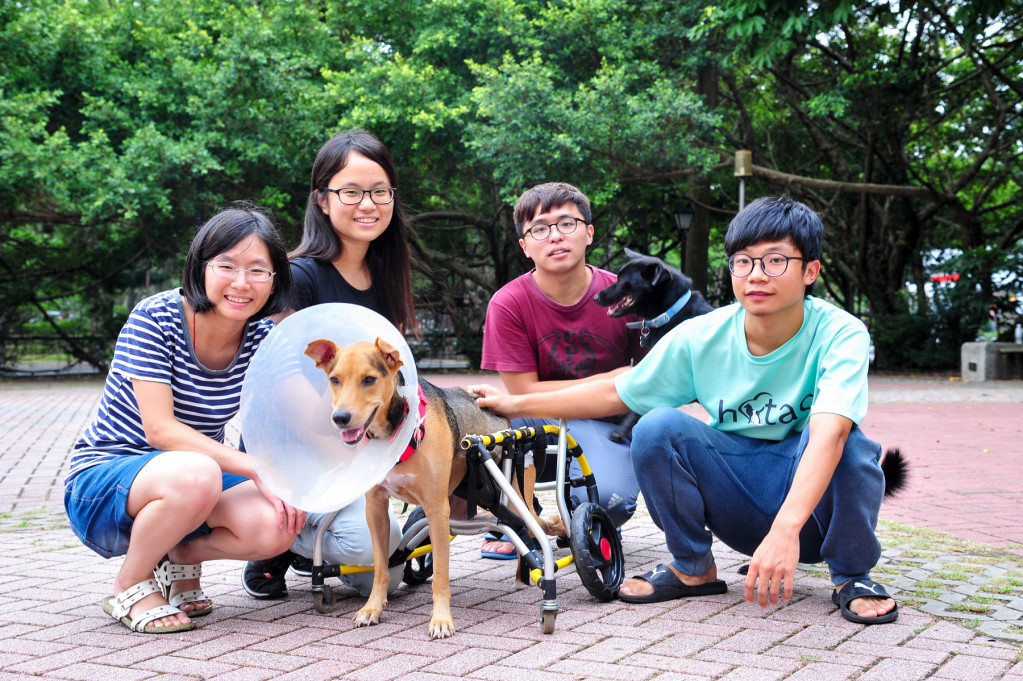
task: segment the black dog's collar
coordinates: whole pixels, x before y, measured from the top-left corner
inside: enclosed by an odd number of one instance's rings
[[[634,329],[639,327],[641,338],[641,346],[646,347],[646,341],[650,333],[650,329],[654,329],[659,328],[667,324],[677,313],[681,311],[690,300],[693,292],[690,290],[684,294],[665,312],[652,319],[626,323],[627,328]]]

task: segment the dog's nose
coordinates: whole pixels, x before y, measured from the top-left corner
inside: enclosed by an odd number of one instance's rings
[[[348,426],[351,420],[351,413],[347,412],[334,412],[332,419],[335,425],[339,428],[344,428]]]

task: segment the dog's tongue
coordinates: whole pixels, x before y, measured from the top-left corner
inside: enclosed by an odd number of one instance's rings
[[[358,443],[361,439],[364,433],[364,428],[357,428],[353,429],[344,429],[340,431],[342,439],[346,444],[353,445]]]
[[[621,311],[623,308],[627,308],[632,303],[632,299],[629,295],[621,300],[615,303],[608,308],[608,315],[610,316]]]

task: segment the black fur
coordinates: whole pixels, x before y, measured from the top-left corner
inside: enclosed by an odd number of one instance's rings
[[[907,483],[908,471],[909,467],[899,448],[890,448],[885,453],[880,463],[885,480],[884,499],[894,495],[904,487]]]
[[[632,314],[646,320],[653,320],[666,312],[690,290],[691,298],[670,320],[658,327],[646,327],[641,343],[646,347],[651,347],[669,331],[683,321],[709,312],[714,309],[699,292],[691,290],[692,280],[677,269],[656,258],[625,249],[629,261],[619,270],[617,282],[595,294],[594,300],[597,304],[609,308],[608,316],[619,317]],[[631,411],[623,416],[618,426],[609,437],[613,441],[621,443],[631,439],[632,429],[640,417]]]
[[[704,314],[714,309],[699,292],[691,290],[692,280],[677,269],[652,256],[647,256],[625,249],[629,261],[619,270],[617,282],[597,293],[594,298],[598,305],[609,308],[608,316],[615,317],[633,314],[645,320],[652,320],[666,312],[689,291],[693,292],[687,304],[664,325],[656,328],[650,328],[643,345],[651,347],[669,331],[684,320]]]

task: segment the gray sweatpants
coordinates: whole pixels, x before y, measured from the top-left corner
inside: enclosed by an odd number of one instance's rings
[[[372,542],[366,518],[366,507],[365,496],[360,498],[338,511],[336,516],[330,521],[331,513],[308,513],[305,525],[293,544],[292,551],[307,558],[312,559],[317,529],[325,522],[330,522],[323,536],[323,562],[348,566],[373,566]],[[361,596],[368,597],[372,589],[373,571],[340,575],[342,583],[357,590]],[[390,538],[388,557],[396,550],[401,537],[399,525],[389,504]],[[393,593],[401,583],[404,567],[400,565],[390,569],[389,594]]]

